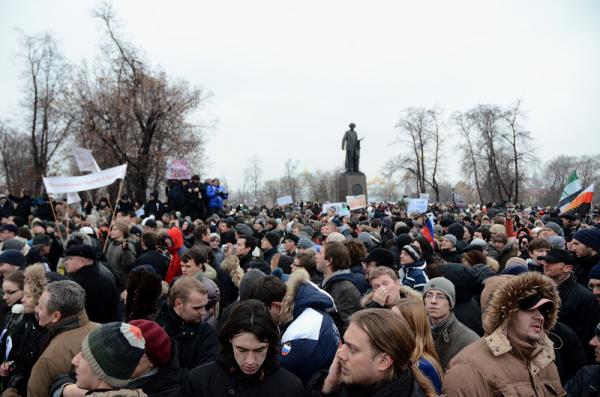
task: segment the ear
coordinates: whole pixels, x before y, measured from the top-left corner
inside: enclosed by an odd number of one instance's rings
[[[57,311],[55,311],[54,313],[53,311],[51,323],[55,323],[59,322],[62,318],[62,316],[61,312]]]
[[[377,370],[382,372],[386,371],[393,366],[394,362],[393,358],[388,354],[386,353],[380,353],[377,362],[376,366]]]

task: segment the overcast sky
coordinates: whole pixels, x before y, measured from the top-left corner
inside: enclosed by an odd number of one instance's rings
[[[211,164],[206,176],[224,176],[235,189],[252,155],[260,156],[264,180],[282,175],[286,158],[298,159],[301,170],[332,169],[343,165],[342,136],[350,122],[356,122],[359,135],[365,138],[361,154],[361,168],[370,179],[378,175],[385,161],[403,148],[393,143],[396,138],[394,126],[405,107],[441,107],[447,116],[456,110],[464,111],[480,103],[506,106],[522,98],[528,118],[525,126],[532,131],[541,161],[560,154],[600,154],[600,1],[347,1],[281,1],[114,1],[114,8],[123,23],[122,31],[145,52],[147,61],[164,69],[170,77],[183,79],[212,93],[209,105],[196,116],[198,120],[216,120],[215,127],[208,132],[208,152]],[[92,60],[98,54],[102,33],[101,24],[90,16],[93,1],[4,0],[0,6],[0,119],[18,119],[20,90],[17,28],[29,34],[50,30],[60,42],[63,53],[71,61]],[[454,147],[457,139],[450,139],[445,153],[446,177],[454,183],[460,179]]]

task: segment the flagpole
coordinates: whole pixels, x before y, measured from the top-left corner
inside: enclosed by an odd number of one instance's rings
[[[56,228],[58,231],[59,236],[61,240],[61,242],[64,248],[64,240],[61,231],[60,232],[59,222],[57,218],[55,210],[53,205],[53,201],[51,197],[49,195],[49,200],[51,208],[55,222]]]
[[[110,225],[109,230],[109,234],[106,239],[104,244],[103,251],[105,254],[110,236],[110,230],[112,226],[115,221],[115,217],[116,213],[117,205],[121,197],[124,180],[124,178],[122,178],[120,183],[117,197],[115,201],[115,205],[112,213]],[[108,200],[109,204],[110,207],[110,200]]]

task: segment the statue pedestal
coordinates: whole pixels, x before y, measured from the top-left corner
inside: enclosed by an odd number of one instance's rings
[[[338,184],[338,202],[346,202],[346,196],[355,196],[365,194],[363,195],[367,196],[367,187],[366,178],[365,174],[361,172],[357,172],[351,173],[345,172],[340,175],[337,182]]]

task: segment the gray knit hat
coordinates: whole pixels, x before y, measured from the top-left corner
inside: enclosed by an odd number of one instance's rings
[[[308,238],[304,236],[301,236],[298,241],[297,246],[299,248],[305,249],[308,248],[312,248],[313,246],[313,245],[312,241]]]
[[[439,290],[445,293],[448,298],[451,308],[454,308],[456,299],[455,294],[455,289],[454,285],[451,281],[444,277],[437,277],[428,281],[424,288],[423,292],[424,296],[429,290]]]
[[[93,373],[112,387],[125,387],[131,382],[130,378],[140,361],[145,351],[145,342],[140,329],[134,325],[118,322],[111,322],[100,326],[88,334],[82,342],[82,354],[88,362]]]
[[[456,247],[457,241],[457,237],[451,234],[446,234],[443,236],[443,240],[444,239],[451,241],[454,247]]]

